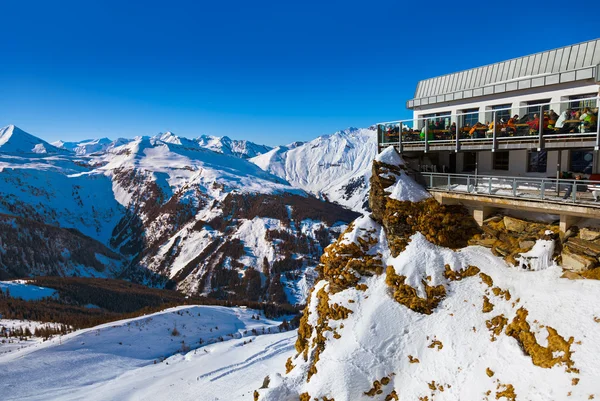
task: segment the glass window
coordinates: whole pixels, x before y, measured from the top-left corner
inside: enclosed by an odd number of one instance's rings
[[[571,151],[570,163],[569,170],[572,172],[587,174],[592,174],[594,157],[593,156],[593,150],[579,150],[575,151]]]
[[[528,172],[536,172],[543,173],[547,171],[547,151],[528,151]]]
[[[476,124],[479,120],[479,109],[477,108],[473,108],[475,109],[470,109],[462,110],[461,113],[466,114],[462,116],[461,124],[460,125],[461,127],[466,126],[472,126]]]
[[[590,94],[571,96],[569,98],[570,101],[569,104],[570,109],[574,110],[578,110],[583,109],[587,107],[589,108],[593,108],[597,107],[596,99],[584,100],[580,99],[585,99],[596,96],[596,94],[592,93]]]
[[[507,123],[511,116],[511,112],[510,108],[513,106],[510,104],[503,104],[501,105],[491,106],[491,110],[496,112],[496,120],[498,123],[502,120]],[[490,117],[490,121],[493,121],[493,112]],[[500,110],[503,109],[505,110]]]
[[[535,114],[540,114],[540,107],[541,107],[542,111],[542,112],[551,110],[550,109],[550,104],[546,104],[544,103],[550,103],[551,99],[542,99],[544,100],[539,100],[531,101],[527,102],[527,115],[529,120],[533,120]],[[546,105],[540,106],[539,106],[540,104],[544,104]]]
[[[476,168],[476,160],[477,162],[476,153],[474,152],[464,152],[463,155],[463,172],[474,172]]]
[[[445,128],[450,126],[450,112],[439,112],[441,113],[436,113],[426,114],[421,117],[426,118],[427,118],[430,125],[438,125],[440,129],[445,129]]]
[[[508,171],[509,169],[509,152],[507,151],[499,151],[493,153],[493,169],[498,170],[503,170]]]

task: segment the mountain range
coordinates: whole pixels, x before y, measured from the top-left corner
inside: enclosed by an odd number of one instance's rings
[[[58,141],[50,144],[14,126],[0,129],[0,223],[5,227],[0,236],[6,252],[0,256],[0,279],[42,274],[126,278],[149,285],[178,289],[187,293],[226,299],[270,300],[276,302],[302,303],[315,277],[314,269],[322,252],[356,216],[365,211],[370,159],[376,147],[372,130],[348,129],[304,143],[297,143],[273,149],[247,141],[205,136],[195,139],[184,138],[169,132],[151,136],[112,140],[105,138],[73,142]]]

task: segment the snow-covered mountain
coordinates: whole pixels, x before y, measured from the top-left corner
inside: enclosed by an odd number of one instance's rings
[[[0,129],[0,152],[7,153],[22,153],[26,154],[30,153],[43,154],[51,154],[62,153],[66,152],[36,137],[25,132],[13,125],[9,125]]]
[[[293,186],[301,188],[317,196],[363,213],[367,208],[368,192],[371,173],[371,163],[377,153],[377,144],[375,131],[371,129],[362,129],[350,128],[330,135],[321,136],[309,142],[277,147],[250,160],[256,164],[264,170],[284,179]]]
[[[107,138],[102,138],[98,139],[92,139],[76,142],[66,142],[61,140],[53,142],[52,145],[58,148],[65,149],[73,152],[79,156],[83,156],[107,151],[116,147],[121,146],[130,142],[130,139],[120,138],[113,141]]]
[[[170,131],[152,136],[152,138],[167,143],[181,145],[190,148],[203,148],[211,150],[215,152],[246,159],[251,158],[270,151],[272,148],[265,145],[261,145],[245,140],[235,140],[225,136],[222,137],[216,136],[203,135],[195,139],[190,139],[178,136]],[[106,138],[101,138],[72,142],[66,142],[61,140],[53,142],[51,146],[73,152],[79,156],[83,156],[98,153],[106,152],[135,140],[130,139],[120,138],[113,140]]]
[[[196,140],[200,146],[214,151],[220,153],[237,156],[243,158],[251,158],[270,151],[272,148],[265,145],[261,145],[245,140],[233,140],[226,136],[220,137],[207,135],[203,135],[196,139]]]
[[[139,137],[122,145],[85,155],[62,150],[56,155],[22,153],[20,147],[13,152],[0,151],[0,213],[63,229],[74,229],[118,255],[117,260],[126,260],[119,272],[144,283],[150,280],[143,272],[150,272],[153,284],[159,275],[188,293],[224,298],[302,302],[312,284],[313,270],[322,251],[356,215],[336,205],[321,201],[242,158],[205,149],[195,141],[166,133],[151,137]],[[103,251],[105,256],[88,255],[80,259],[88,264],[64,263],[43,271],[43,264],[31,264],[19,270],[20,274],[94,274],[99,260],[112,267],[103,271],[109,276],[116,276],[116,265],[106,259],[109,251]],[[13,267],[6,264],[6,258],[0,258],[0,268],[8,278],[17,275]],[[27,248],[19,250],[24,254],[35,253],[35,244],[27,242]],[[65,255],[77,251],[75,243],[66,237],[64,243],[73,245]],[[28,134],[22,133],[33,143],[44,142]],[[48,255],[60,254],[59,249],[48,249]],[[18,224],[30,227],[26,221]]]

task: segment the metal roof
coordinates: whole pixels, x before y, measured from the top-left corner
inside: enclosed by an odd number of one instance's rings
[[[413,99],[407,102],[408,108],[505,92],[593,78],[599,79],[600,51],[600,39],[596,39],[585,42],[493,64],[424,80],[419,82]]]

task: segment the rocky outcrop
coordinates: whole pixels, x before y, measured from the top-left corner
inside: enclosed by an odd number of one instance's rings
[[[394,199],[389,196],[394,185],[402,185],[401,178],[406,177],[402,166],[396,166],[374,161],[369,204],[372,211],[371,217],[385,228],[392,255],[397,255],[404,250],[411,236],[418,232],[422,233],[429,241],[437,245],[455,249],[466,246],[469,239],[480,231],[475,222],[464,207],[457,205],[441,205],[434,198],[429,198],[416,202]]]
[[[469,242],[470,245],[478,245],[490,248],[494,255],[502,257],[509,265],[516,266],[520,265],[519,259],[521,255],[531,250],[539,239],[550,241],[556,241],[559,237],[559,229],[558,225],[532,222],[507,216],[502,216],[498,215],[485,220],[482,229],[482,233],[474,236]],[[554,257],[560,256],[560,247],[555,247]]]

